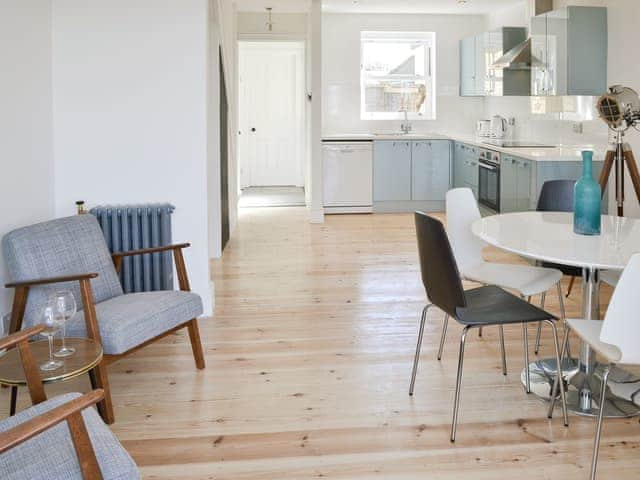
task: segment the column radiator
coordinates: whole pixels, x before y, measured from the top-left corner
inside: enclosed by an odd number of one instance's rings
[[[171,224],[171,217],[175,207],[169,204],[142,204],[140,205],[112,205],[98,206],[91,209],[90,213],[96,217],[103,231],[110,252],[125,251],[167,245],[171,244],[172,231]],[[125,293],[165,290],[170,290],[174,289],[173,274],[173,261],[171,251],[151,254],[124,257],[120,274],[122,285]]]

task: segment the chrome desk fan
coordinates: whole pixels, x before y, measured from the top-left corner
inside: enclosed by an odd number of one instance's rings
[[[615,186],[617,210],[618,216],[623,216],[623,209],[625,192],[624,187],[624,166],[626,162],[637,198],[640,204],[640,174],[631,149],[628,143],[623,142],[623,138],[627,130],[633,128],[637,130],[640,123],[640,99],[637,92],[630,88],[619,85],[609,87],[609,92],[598,99],[596,105],[600,118],[604,120],[608,126],[615,134],[615,141],[609,148],[605,157],[604,165],[600,175],[599,181],[603,193],[608,182],[611,170],[615,164]]]

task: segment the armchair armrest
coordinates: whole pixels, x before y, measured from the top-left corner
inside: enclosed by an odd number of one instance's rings
[[[160,252],[186,248],[190,247],[190,243],[179,243],[181,244],[176,244],[135,250],[116,252],[112,253],[113,258],[133,256],[136,255],[156,253]]]
[[[96,273],[81,273],[64,276],[36,279],[12,282],[5,285],[5,288],[29,287],[55,283],[60,283],[72,281],[88,280],[89,279],[95,278],[99,275]]]
[[[5,337],[0,338],[0,350],[7,349],[15,346],[22,343],[27,343],[31,337],[36,335],[46,328],[44,325],[37,325],[27,329],[17,332]]]
[[[80,397],[70,401],[21,424],[3,433],[0,439],[0,454],[24,442],[50,428],[65,420],[69,417],[100,401],[104,396],[103,390],[99,389],[88,393]]]

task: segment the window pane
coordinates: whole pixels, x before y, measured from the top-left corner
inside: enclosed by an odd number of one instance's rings
[[[430,78],[431,42],[427,37],[433,34],[417,34],[392,32],[363,32],[361,44],[362,52],[361,78],[362,98],[362,113],[369,118],[376,118],[376,113],[381,114],[379,118],[387,118],[391,115],[406,111],[415,115],[430,117],[433,105],[432,78]]]

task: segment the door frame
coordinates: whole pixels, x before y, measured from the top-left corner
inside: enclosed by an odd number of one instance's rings
[[[307,187],[308,179],[307,170],[308,142],[308,124],[310,104],[307,97],[307,86],[308,78],[307,65],[308,59],[307,40],[305,35],[274,34],[270,35],[256,34],[240,34],[237,41],[236,56],[236,62],[238,66],[236,80],[236,117],[237,121],[236,136],[240,136],[240,126],[241,116],[240,103],[241,90],[240,86],[241,80],[240,64],[241,52],[243,45],[277,43],[299,45],[301,52],[301,80],[298,84],[296,94],[303,98],[302,118],[300,128],[301,136],[300,141],[301,153],[299,161],[305,191]],[[237,181],[238,195],[240,195],[243,187],[243,179],[247,177],[241,173],[244,162],[242,158],[243,152],[243,142],[237,137]]]

